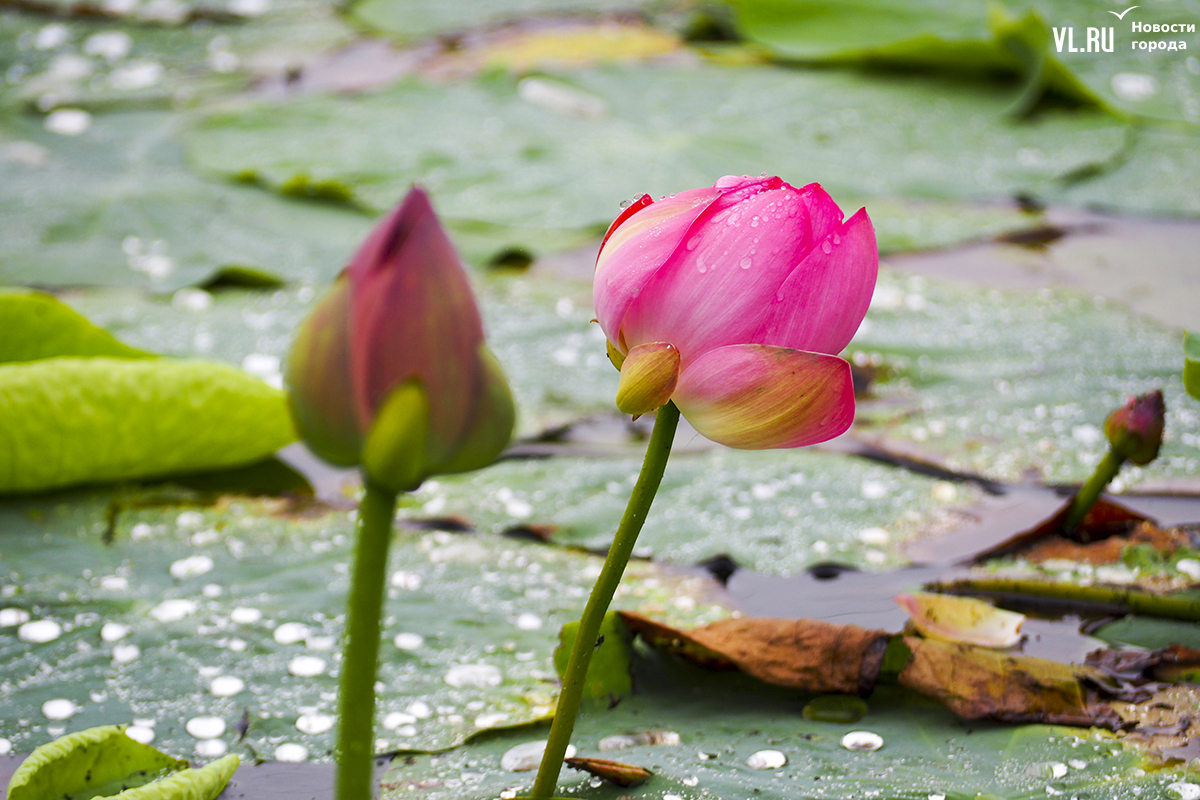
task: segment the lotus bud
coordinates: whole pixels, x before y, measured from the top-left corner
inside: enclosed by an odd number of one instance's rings
[[[415,489],[427,476],[480,468],[491,462],[509,441],[515,416],[511,395],[501,370],[484,345],[481,320],[460,261],[423,191],[415,187],[371,234],[327,294],[299,330],[287,366],[289,401],[298,431],[315,454],[338,465],[361,464],[369,479],[394,492]]]
[[[1162,441],[1165,419],[1165,406],[1163,396],[1159,389],[1135,398],[1130,397],[1125,406],[1113,412],[1106,420],[1104,430],[1114,453],[1138,465],[1148,464],[1157,457]]]

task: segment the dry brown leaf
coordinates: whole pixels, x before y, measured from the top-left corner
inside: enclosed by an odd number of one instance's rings
[[[912,655],[898,671],[898,683],[937,701],[963,718],[1094,726],[1116,729],[1127,726],[1102,699],[1113,696],[1107,691],[1107,676],[1095,668],[1068,666],[1038,658],[1008,654],[960,643],[947,643],[807,619],[731,618],[689,630],[679,630],[631,612],[620,612],[626,626],[654,646],[663,648],[701,665],[721,669],[736,668],[768,683],[823,694],[868,694],[880,678],[885,652],[894,638],[901,640]]]
[[[891,633],[808,619],[729,618],[686,631],[677,630],[632,613],[621,612],[625,623],[635,634],[641,634],[652,644],[664,647],[703,666],[732,667],[772,684],[828,694],[864,694],[869,692],[877,681]]]

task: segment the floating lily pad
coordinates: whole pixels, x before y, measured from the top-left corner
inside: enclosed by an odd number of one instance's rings
[[[931,69],[947,71],[1007,72],[1068,94],[1090,96],[1121,111],[1176,121],[1200,122],[1196,99],[1200,86],[1200,73],[1188,66],[1189,49],[1178,50],[1178,41],[1195,43],[1195,34],[1135,34],[1133,24],[1194,24],[1200,10],[1197,2],[1144,2],[1136,13],[1117,16],[1129,6],[1105,8],[1075,0],[1034,0],[989,4],[980,0],[948,4],[931,0],[896,5],[883,0],[731,0],[740,33],[783,58],[864,66]],[[1087,27],[1104,28],[1106,39],[1104,51],[1097,40],[1087,52]],[[1162,51],[1136,49],[1134,41],[1165,42]],[[1166,49],[1167,40],[1177,43],[1174,52]]]
[[[1101,429],[1106,416],[1131,396],[1161,387],[1167,400],[1167,432],[1159,458],[1148,466],[1123,468],[1117,489],[1147,480],[1193,475],[1200,469],[1200,416],[1185,396],[1180,375],[1179,334],[1099,299],[1047,288],[1034,293],[964,288],[884,271],[880,279],[867,319],[850,348],[866,364],[873,354],[892,369],[893,379],[876,384],[877,403],[860,405],[858,421],[862,433],[895,436],[939,458],[950,467],[1015,482],[1032,469],[1049,482],[1084,481],[1108,447]]]
[[[354,32],[336,14],[336,4],[323,0],[116,0],[94,3],[78,3],[73,0],[33,0],[22,5],[45,9],[55,15],[0,13],[0,66],[8,78],[0,87],[0,105],[21,105],[46,111],[61,106],[103,109],[118,104],[133,106],[188,104],[198,97],[247,88],[252,78],[279,75],[330,48],[351,41]]]
[[[532,16],[595,14],[617,11],[630,11],[663,4],[656,0],[471,0],[450,4],[426,0],[411,2],[407,0],[359,0],[349,7],[352,18],[372,29],[406,40],[426,38],[436,35],[461,33],[469,29],[522,19]]]
[[[612,709],[587,712],[579,718],[573,738],[581,756],[607,758],[649,768],[655,774],[643,784],[628,788],[600,786],[578,773],[564,769],[557,792],[565,796],[659,798],[666,794],[690,800],[711,797],[777,796],[813,798],[879,796],[923,799],[930,797],[1043,797],[1047,787],[1067,795],[1085,793],[1094,798],[1118,798],[1135,786],[1151,794],[1180,779],[1176,771],[1148,772],[1136,749],[1127,749],[1106,735],[1059,727],[1027,726],[1016,728],[979,722],[961,729],[946,711],[912,695],[892,689],[876,690],[869,713],[854,724],[807,721],[800,712],[810,695],[762,687],[732,673],[710,673],[673,661],[654,659],[643,663],[637,677],[641,691]],[[499,769],[500,756],[514,745],[535,737],[524,732],[489,738],[444,755],[394,761],[383,781],[385,800],[408,796],[415,787],[434,800],[495,797],[506,791],[518,796],[528,790],[532,777]],[[656,730],[678,731],[679,745],[643,744],[612,752],[600,743],[607,737]],[[871,752],[848,750],[840,744],[845,733],[862,729],[882,737],[883,747]],[[764,748],[783,752],[785,764],[777,769],[757,769],[747,761]]]
[[[177,138],[182,116],[165,112],[134,112],[96,116],[89,130],[74,138],[45,131],[40,117],[8,115],[0,119],[0,232],[6,244],[0,259],[0,282],[40,286],[144,286],[166,291],[203,280],[227,266],[252,267],[289,278],[330,279],[341,268],[371,224],[369,218],[355,212],[270,196],[256,190],[198,178],[182,169]]]
[[[619,200],[645,190],[658,193],[709,184],[722,174],[773,171],[798,184],[819,180],[836,198],[885,195],[928,199],[1003,198],[1017,191],[1046,193],[1058,178],[1115,156],[1124,141],[1124,125],[1111,117],[1086,112],[1048,113],[1025,123],[1006,118],[1008,91],[917,79],[755,67],[730,67],[592,69],[562,78],[493,76],[449,85],[410,80],[377,94],[354,98],[314,97],[211,115],[193,132],[188,153],[198,168],[287,191],[297,181],[334,187],[374,210],[386,209],[414,179],[429,187],[441,213],[452,219],[549,229],[604,228],[616,213]]]
[[[344,511],[293,517],[285,503],[232,498],[212,508],[135,508],[118,513],[112,543],[106,544],[108,496],[75,494],[44,501],[0,504],[0,528],[5,534],[5,591],[0,607],[21,609],[32,622],[53,622],[58,637],[37,642],[9,627],[0,635],[0,664],[5,675],[24,674],[22,682],[0,681],[0,695],[7,710],[0,722],[0,736],[26,752],[62,733],[95,725],[132,722],[153,733],[155,746],[168,752],[211,756],[219,750],[271,758],[283,744],[300,745],[309,760],[330,761],[334,738],[337,658],[354,532],[353,521]],[[557,690],[552,658],[558,628],[579,615],[601,559],[499,536],[402,529],[393,543],[381,651],[377,749],[435,750],[458,744],[475,733],[542,718]],[[626,586],[640,594],[625,606],[652,610],[672,603],[678,595],[694,598],[689,608],[671,606],[678,624],[702,623],[728,613],[701,595],[706,578],[673,575],[647,563],[635,563],[629,569]],[[73,709],[68,720],[47,719],[41,708],[50,700],[67,700]]]

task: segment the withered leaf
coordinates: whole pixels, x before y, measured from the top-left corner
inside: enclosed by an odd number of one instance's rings
[[[1096,668],[1063,665],[1039,658],[1007,654],[966,644],[936,641],[808,619],[730,618],[689,630],[679,630],[634,613],[621,612],[627,627],[653,646],[660,647],[703,666],[720,669],[735,668],[771,684],[824,694],[866,694],[882,679],[891,679],[940,703],[963,718],[1121,728],[1126,726],[1103,699],[1111,696],[1106,675]],[[881,676],[884,654],[894,639],[904,655],[899,665],[891,665],[887,674]]]
[[[573,768],[581,770],[602,778],[623,787],[630,787],[643,782],[654,774],[650,771],[642,767],[611,760],[583,757],[565,758],[564,763]]]
[[[891,633],[808,619],[795,620],[746,617],[725,619],[684,632],[629,612],[621,612],[628,628],[654,645],[662,647],[703,666],[722,668],[735,668],[769,683],[825,694],[866,694],[876,684]]]
[[[1014,655],[960,643],[945,642],[906,636],[903,640],[913,657],[898,675],[899,684],[937,701],[964,719],[986,719],[1019,723],[1035,722],[1116,729],[1124,726],[1109,705],[1103,702],[1101,687],[1105,680],[1100,671],[1089,667],[1070,666],[1035,657]]]

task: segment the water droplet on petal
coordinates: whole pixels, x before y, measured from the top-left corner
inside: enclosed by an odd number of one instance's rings
[[[764,750],[753,753],[747,760],[747,765],[754,769],[764,770],[767,769],[776,769],[785,766],[787,762],[787,758],[782,752],[775,750]]]
[[[686,244],[686,249],[690,251],[694,250],[700,242],[702,237],[698,235],[695,235],[688,240]]]
[[[832,251],[832,245],[829,240],[825,240],[827,241],[822,242],[821,247],[822,251],[826,254],[830,254]]]
[[[745,256],[740,260],[739,265],[742,269],[749,269],[752,265],[753,262],[750,256]]]

